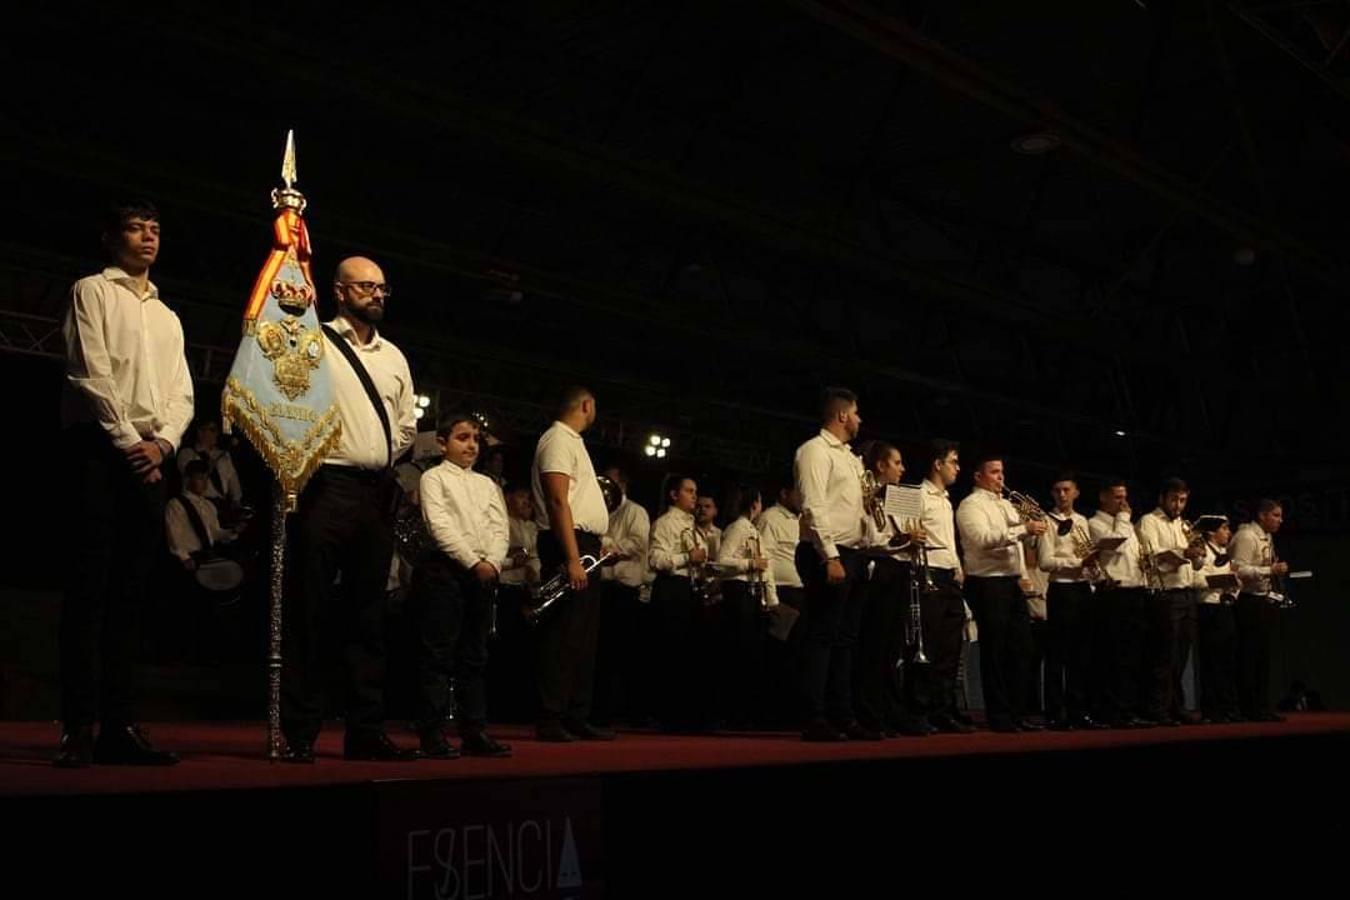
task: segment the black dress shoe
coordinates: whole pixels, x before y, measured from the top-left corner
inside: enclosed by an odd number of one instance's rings
[[[802,741],[813,742],[844,742],[849,740],[848,736],[837,729],[825,720],[812,720],[802,730],[801,735]]]
[[[963,722],[949,715],[940,714],[928,717],[927,722],[934,732],[965,734],[972,733],[976,730],[974,726]]]
[[[536,739],[543,742],[568,743],[579,739],[572,734],[559,723],[547,723],[536,726]]]
[[[863,741],[881,741],[883,738],[880,731],[867,727],[856,721],[845,724],[841,730],[850,740]]]
[[[93,749],[93,760],[94,764],[161,766],[176,765],[180,760],[175,754],[155,749],[144,732],[135,723],[121,726],[102,726]]]
[[[1045,725],[1026,719],[1017,719],[1016,723],[1018,730],[1025,732],[1040,732],[1046,729]]]
[[[1175,718],[1178,724],[1186,726],[1199,724],[1201,718],[1187,711],[1183,711],[1176,714]]]
[[[1110,725],[1086,715],[1082,715],[1072,719],[1072,724],[1074,728],[1081,730],[1101,730],[1110,729]]]
[[[297,740],[287,742],[287,747],[279,757],[280,762],[291,764],[314,764],[316,760],[312,743],[308,741]]]
[[[62,768],[84,768],[92,765],[94,741],[93,730],[91,726],[80,726],[63,732],[58,753],[53,759],[53,765]]]
[[[475,731],[462,734],[461,749],[464,755],[476,757],[491,757],[498,758],[509,757],[512,752],[510,746],[495,740],[482,731]]]
[[[1047,730],[1059,732],[1066,732],[1075,730],[1075,724],[1071,719],[1065,718],[1053,718],[1047,720],[1045,726]]]
[[[402,762],[416,760],[420,754],[415,750],[406,750],[398,746],[382,731],[347,732],[344,741],[344,759],[355,761],[373,761]]]
[[[1251,717],[1249,721],[1273,723],[1285,721],[1285,717],[1271,711],[1267,711],[1258,714]]]
[[[461,754],[447,740],[443,730],[438,726],[418,730],[420,752],[422,756],[431,759],[445,760],[458,758]]]
[[[1001,718],[990,719],[988,723],[989,730],[996,733],[1002,733],[1007,734],[1018,733],[1022,730],[1014,720]]]
[[[1222,721],[1235,724],[1247,721],[1246,717],[1241,712],[1235,711],[1230,711],[1223,715]]]
[[[612,741],[617,739],[617,733],[607,728],[599,728],[584,722],[568,722],[563,727],[577,738],[584,741]]]

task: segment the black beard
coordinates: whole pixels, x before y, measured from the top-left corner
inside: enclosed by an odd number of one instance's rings
[[[383,315],[383,306],[372,303],[362,307],[349,306],[348,308],[352,315],[364,323],[373,326],[378,324],[382,321]]]

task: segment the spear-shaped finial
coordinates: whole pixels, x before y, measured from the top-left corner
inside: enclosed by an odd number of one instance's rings
[[[293,130],[289,130],[287,137],[283,160],[281,176],[285,187],[273,190],[272,194],[274,209],[289,208],[303,213],[306,203],[305,198],[294,186],[298,179],[296,165],[294,135]]]
[[[293,130],[288,130],[281,176],[285,186],[288,190],[293,188],[295,183],[298,179],[296,166],[294,136]]]

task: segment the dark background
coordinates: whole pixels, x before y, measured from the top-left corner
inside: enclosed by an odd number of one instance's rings
[[[813,400],[822,383],[848,384],[861,394],[865,435],[899,442],[908,454],[934,434],[1007,453],[1010,485],[1041,496],[1056,469],[1131,477],[1138,510],[1149,508],[1159,478],[1176,472],[1194,484],[1193,511],[1241,512],[1264,493],[1289,499],[1282,551],[1297,567],[1317,570],[1287,622],[1287,673],[1309,677],[1333,700],[1350,697],[1342,565],[1350,519],[1344,439],[1347,404],[1345,213],[1350,192],[1350,11],[1344,3],[1166,2],[796,2],[466,2],[335,13],[247,1],[188,11],[27,11],[10,23],[3,53],[9,81],[0,106],[0,368],[11,404],[5,461],[11,505],[3,583],[48,597],[63,564],[59,474],[52,466],[60,372],[57,321],[71,281],[98,268],[97,215],[111,199],[146,194],[163,209],[163,251],[152,276],[185,325],[201,411],[214,410],[246,295],[267,250],[270,203],[286,129],[294,128],[320,284],[346,253],[376,258],[395,288],[386,332],[408,352],[419,387],[443,410],[466,403],[484,411],[525,461],[563,382],[584,381],[599,395],[601,421],[591,440],[599,464],[619,459],[635,470],[635,497],[654,508],[667,469],[689,470],[717,487],[741,478],[768,484],[788,470],[793,448],[813,431]],[[23,681],[45,633],[7,629],[8,683]],[[672,458],[653,465],[639,451],[652,430],[672,437]]]

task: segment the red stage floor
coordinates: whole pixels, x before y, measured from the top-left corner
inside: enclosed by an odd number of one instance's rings
[[[1287,722],[1117,731],[999,735],[986,732],[835,745],[805,744],[794,735],[733,733],[710,736],[674,736],[626,731],[613,743],[546,744],[534,740],[526,727],[501,727],[492,733],[514,744],[515,756],[502,760],[465,759],[389,764],[342,761],[340,724],[328,727],[318,743],[319,762],[311,767],[271,764],[263,757],[264,729],[260,723],[151,723],[146,725],[158,747],[180,751],[184,762],[173,768],[96,767],[77,771],[56,770],[49,763],[59,735],[58,726],[44,722],[0,722],[0,796],[158,792],[246,788],[293,787],[385,781],[554,777],[628,772],[795,765],[804,763],[1094,750],[1147,745],[1167,745],[1350,732],[1350,713],[1306,713],[1291,716]],[[414,745],[411,734],[394,732],[399,743]]]

